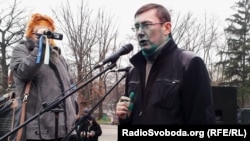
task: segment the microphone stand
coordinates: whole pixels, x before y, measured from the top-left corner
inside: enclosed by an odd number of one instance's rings
[[[80,119],[80,120],[77,121],[76,125],[72,129],[62,140],[62,141],[66,141],[71,133],[76,129],[78,128],[76,127],[82,123],[86,123],[86,121],[89,115],[90,117],[91,115],[99,105],[112,91],[124,78],[126,78],[128,72],[126,70],[126,73],[116,82],[114,86],[112,86],[110,90],[97,102],[93,108],[91,108],[87,115],[82,116]],[[78,137],[77,137],[78,139],[80,138]],[[78,136],[78,133],[77,134]]]
[[[0,138],[0,141],[4,140],[5,139],[12,134],[18,130],[32,121],[44,113],[49,111],[55,108],[63,101],[67,98],[72,95],[80,89],[88,84],[103,74],[110,69],[114,68],[116,65],[115,61],[114,63],[113,61],[112,64],[111,64],[105,69],[98,74],[94,76],[88,80],[84,83],[83,84],[81,83],[79,84],[80,86],[72,91],[72,92],[68,94],[63,96],[56,99],[52,102],[48,104],[46,102],[42,105],[44,109],[40,112],[36,114],[30,118],[28,119],[22,124],[18,126],[11,131],[6,134]]]

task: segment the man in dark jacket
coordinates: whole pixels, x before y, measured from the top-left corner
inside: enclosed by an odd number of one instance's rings
[[[79,128],[80,134],[80,138],[79,136],[80,141],[98,141],[99,136],[103,135],[102,134],[102,130],[100,125],[93,116],[89,115],[86,115],[85,121],[83,120],[84,121],[80,124]]]
[[[133,66],[127,78],[126,91],[125,97],[123,96],[117,104],[116,111],[120,124],[148,124],[152,125],[163,124],[215,124],[215,116],[214,112],[212,92],[209,75],[203,60],[198,56],[191,52],[180,49],[174,41],[171,35],[171,18],[169,12],[162,5],[154,4],[148,4],[141,7],[135,14],[135,24],[133,30],[135,31],[141,50],[130,59]]]

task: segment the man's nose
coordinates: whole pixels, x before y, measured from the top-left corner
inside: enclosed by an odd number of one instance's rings
[[[143,38],[145,35],[145,30],[141,27],[140,27],[137,32],[138,39],[139,38]]]

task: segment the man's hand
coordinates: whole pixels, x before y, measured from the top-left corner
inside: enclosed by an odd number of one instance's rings
[[[125,96],[122,96],[116,106],[116,114],[119,118],[124,119],[125,119],[129,117],[130,117],[131,111],[130,112],[128,108],[130,104],[130,98]]]
[[[92,137],[96,134],[95,133],[94,131],[90,131],[89,134],[90,137]]]
[[[86,133],[82,131],[81,134],[80,132],[81,137],[85,137],[86,135]]]

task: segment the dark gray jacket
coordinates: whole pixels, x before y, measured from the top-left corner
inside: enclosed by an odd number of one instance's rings
[[[27,110],[26,119],[28,119],[35,115],[44,110],[43,103],[51,104],[56,99],[61,96],[70,94],[73,89],[69,90],[72,86],[74,82],[69,72],[70,71],[66,62],[62,55],[58,56],[56,61],[54,60],[48,65],[41,63],[36,63],[36,60],[38,52],[38,48],[36,44],[30,40],[26,40],[28,41],[23,41],[14,48],[11,61],[10,66],[13,71],[16,88],[17,95],[22,97],[24,92],[24,86],[27,81],[32,81],[30,94],[28,98]],[[26,127],[26,135],[27,139],[40,139],[39,136],[40,130],[42,139],[54,139],[55,135],[55,115],[52,111],[48,111],[29,123]],[[76,108],[75,101],[76,93],[67,98],[63,102],[58,105],[58,108],[62,108],[64,112],[59,113],[58,133],[58,137],[63,138],[67,133],[67,131],[70,131],[75,120],[76,116]],[[56,46],[53,50],[51,47],[51,53],[57,51],[60,55],[60,50]]]
[[[134,101],[131,118],[124,120],[120,120],[120,124],[215,124],[215,117],[214,113],[212,92],[210,84],[210,79],[205,65],[202,59],[191,52],[180,50],[172,39],[171,39],[161,50],[150,71],[146,87],[145,86],[145,71],[147,62],[141,51],[132,57],[130,61],[134,66],[130,72],[127,81],[127,87],[126,94],[128,97],[132,91],[135,95],[132,101]]]

